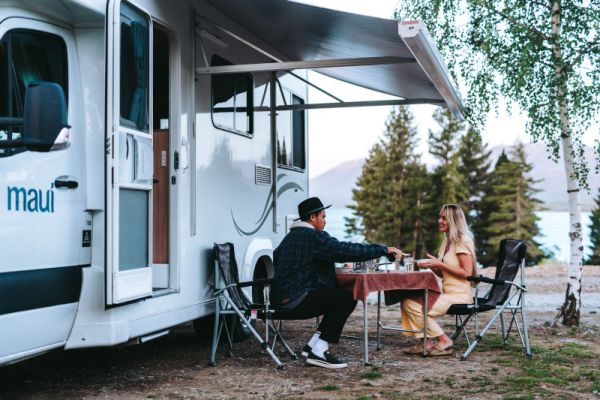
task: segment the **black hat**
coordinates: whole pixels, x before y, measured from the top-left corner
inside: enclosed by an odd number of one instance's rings
[[[325,207],[321,201],[318,197],[311,197],[301,202],[298,206],[298,210],[299,218],[295,219],[298,220],[309,216],[312,214],[331,207],[331,204]]]

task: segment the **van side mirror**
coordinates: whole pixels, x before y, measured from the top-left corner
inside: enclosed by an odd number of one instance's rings
[[[63,89],[59,84],[52,82],[33,82],[28,85],[26,93],[23,122],[23,136],[25,147],[29,150],[33,151],[46,152],[50,151],[56,143],[58,138],[68,143],[68,128],[70,127],[67,123],[67,110],[65,97]],[[62,139],[58,137],[61,135]]]

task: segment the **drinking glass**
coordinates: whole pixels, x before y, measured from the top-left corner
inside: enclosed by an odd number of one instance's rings
[[[410,272],[414,271],[414,261],[413,257],[408,257],[404,258],[404,265],[407,272]]]
[[[365,272],[366,270],[366,266],[365,262],[354,262],[353,267],[353,272]]]
[[[376,260],[369,260],[364,263],[366,263],[368,272],[375,272],[376,266],[377,268],[377,264]]]

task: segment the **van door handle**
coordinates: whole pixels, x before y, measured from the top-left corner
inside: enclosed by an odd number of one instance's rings
[[[78,186],[78,182],[73,180],[63,180],[59,178],[58,178],[54,181],[54,187],[59,188],[76,189]]]

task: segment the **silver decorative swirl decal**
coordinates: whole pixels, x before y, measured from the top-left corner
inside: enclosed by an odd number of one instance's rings
[[[270,213],[273,209],[272,191],[270,191],[265,203],[263,210],[259,218],[255,223],[255,228],[251,230],[245,230],[240,227],[235,218],[233,211],[230,206],[231,217],[236,230],[240,236],[249,236],[254,234],[260,230],[266,221]],[[288,182],[281,187],[278,191],[277,199],[279,199],[283,193],[293,189],[303,191],[301,186],[294,182]],[[286,174],[282,174],[277,177],[278,183]]]

